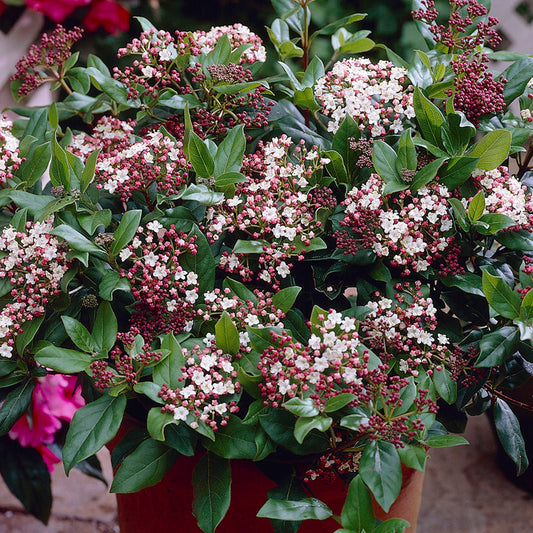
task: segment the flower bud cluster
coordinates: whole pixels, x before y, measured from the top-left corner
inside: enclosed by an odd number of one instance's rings
[[[198,250],[195,237],[176,231],[173,225],[167,230],[157,220],[147,223],[146,228],[139,227],[136,235],[132,242],[118,254],[123,265],[119,274],[130,282],[133,295],[136,301],[133,305],[130,320],[130,332],[133,336],[141,334],[147,343],[159,335],[171,332],[175,333],[192,330],[192,321],[195,315],[194,306],[198,298],[198,274],[185,270],[180,264],[181,256],[185,254],[196,255]]]
[[[422,272],[443,259],[443,253],[454,240],[449,235],[453,226],[448,210],[449,191],[445,186],[434,183],[412,192],[408,190],[395,194],[383,195],[384,183],[378,174],[372,174],[366,183],[359,187],[355,187],[349,192],[345,201],[345,216],[340,225],[347,229],[335,231],[338,247],[345,250],[345,254],[354,254],[363,249],[370,249],[380,257],[386,258],[392,266],[403,268],[403,273],[408,275],[410,267],[416,272]]]
[[[5,227],[0,236],[0,278],[3,283],[10,283],[12,287],[9,293],[10,300],[0,312],[0,357],[12,358],[14,354],[14,336],[22,334],[24,323],[44,315],[48,303],[60,292],[60,282],[69,266],[64,249],[56,238],[50,234],[53,222],[27,222],[25,231],[18,231],[11,226]]]
[[[63,26],[59,25],[50,34],[44,33],[39,44],[35,44],[30,47],[28,53],[19,60],[16,65],[16,73],[9,79],[20,83],[18,90],[18,96],[23,97],[47,82],[51,76],[55,82],[57,79],[57,71],[62,65],[71,55],[71,48],[82,36],[82,30],[77,27],[67,31]]]
[[[408,83],[407,72],[404,68],[396,67],[389,61],[380,61],[376,64],[371,63],[369,59],[363,58],[354,59],[350,58],[336,63],[330,71],[316,82],[314,92],[317,99],[322,108],[321,112],[332,119],[328,122],[328,131],[335,133],[346,115],[350,115],[358,124],[360,129],[374,137],[383,136],[390,132],[396,133],[404,130],[403,120],[415,117],[412,101],[413,87]]]
[[[301,144],[295,147],[290,137],[283,135],[267,143],[251,156],[242,172],[250,174],[247,181],[237,185],[235,197],[226,199],[222,204],[209,209],[206,216],[206,236],[214,242],[226,231],[242,231],[256,240],[263,240],[265,244],[259,255],[258,265],[255,269],[246,265],[247,257],[242,254],[226,253],[221,257],[220,267],[231,273],[236,273],[249,280],[255,273],[257,278],[277,288],[281,279],[286,278],[290,273],[293,258],[302,259],[313,238],[322,233],[322,224],[314,217],[320,207],[330,208],[335,202],[333,195],[324,188],[318,193],[310,194],[313,173],[321,170],[329,160],[321,158],[315,146],[309,151]]]
[[[96,167],[95,178],[98,188],[119,196],[125,203],[136,190],[147,195],[149,188],[155,184],[158,192],[165,195],[177,194],[188,179],[188,171],[192,168],[183,151],[183,143],[158,131],[146,132],[141,139],[132,135],[132,124],[112,119],[103,119],[98,124],[91,136],[81,134],[73,137],[71,145],[74,151],[84,158],[95,149],[101,148]]]
[[[526,230],[530,231],[533,227],[533,200],[532,195],[528,190],[526,186],[521,184],[519,180],[515,177],[510,175],[507,167],[501,166],[499,168],[488,171],[477,169],[473,172],[472,177],[475,184],[479,190],[483,190],[485,195],[485,213],[496,213],[508,216],[515,221],[516,225],[511,228],[507,228],[507,231],[512,230]],[[465,206],[472,199],[463,199]]]
[[[11,121],[7,119],[7,116],[0,116],[0,185],[5,185],[13,176],[13,171],[17,170],[22,160],[19,154],[19,141],[12,133],[12,129],[13,125]]]
[[[181,368],[180,386],[174,390],[166,385],[162,386],[159,396],[165,404],[162,408],[162,412],[172,413],[175,420],[186,422],[193,429],[198,428],[200,423],[207,424],[212,430],[216,431],[219,425],[226,425],[230,414],[239,411],[236,402],[231,397],[239,393],[241,388],[237,378],[237,371],[224,353],[213,346],[202,348],[196,346],[190,351],[183,349],[186,365]]]
[[[393,299],[386,298],[378,293],[374,295],[376,299],[365,304],[371,311],[361,323],[360,334],[364,343],[375,352],[384,363],[393,360],[399,360],[399,370],[402,374],[418,376],[420,369],[425,369],[431,373],[436,368],[440,368],[448,353],[450,342],[446,335],[433,333],[437,329],[436,309],[431,298],[423,296],[418,281],[413,288],[406,283],[403,287],[400,283],[395,286],[396,292]]]
[[[223,35],[227,35],[231,43],[232,49],[236,49],[243,45],[251,45],[243,53],[239,62],[243,63],[266,62],[266,51],[263,45],[261,38],[254,33],[246,26],[239,23],[228,26],[222,26],[212,27],[208,32],[202,31],[196,31],[192,34],[196,44],[200,47],[201,53],[206,54],[212,50]]]

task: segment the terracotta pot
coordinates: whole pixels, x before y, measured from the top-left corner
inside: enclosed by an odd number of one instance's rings
[[[174,531],[182,533],[201,533],[192,512],[193,493],[191,480],[194,468],[200,459],[200,455],[193,457],[180,457],[176,463],[159,484],[131,494],[117,494],[119,524],[121,533],[158,533],[162,531]],[[238,531],[258,533],[274,533],[269,519],[257,518],[256,514],[267,500],[267,491],[276,486],[274,482],[260,471],[252,461],[231,460],[232,478],[231,499],[239,505],[231,505],[225,517],[217,529],[217,533],[234,533]],[[387,515],[375,503],[375,511],[381,520],[394,517],[404,518],[415,525],[407,531],[412,533],[416,532],[416,522],[420,505],[423,474],[409,469],[404,469],[404,487],[399,497]],[[313,495],[328,504],[335,514],[340,514],[346,496],[347,488],[341,481],[330,483],[317,480],[310,485]],[[310,520],[303,522],[297,533],[331,533],[341,527],[333,518],[324,521]]]

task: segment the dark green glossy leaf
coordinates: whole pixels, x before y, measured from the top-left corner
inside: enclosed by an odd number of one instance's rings
[[[406,444],[403,448],[399,448],[398,451],[402,463],[411,468],[418,470],[422,472],[425,470],[425,465],[428,455],[426,451],[422,446],[418,446],[414,444]]]
[[[140,444],[136,450],[125,458],[115,475],[109,492],[118,493],[127,493],[136,492],[144,488],[157,484],[171,467],[179,456],[178,452],[162,443],[153,439],[147,439]]]
[[[53,369],[57,372],[66,374],[82,372],[88,369],[93,360],[92,356],[86,353],[58,347],[51,344],[39,350],[35,355],[35,360],[44,367]]]
[[[442,145],[440,129],[445,122],[445,119],[440,110],[427,98],[424,95],[418,87],[416,87],[414,92],[413,101],[416,117],[421,131],[424,138],[435,146],[442,147]]]
[[[118,329],[117,320],[109,302],[102,302],[98,309],[95,322],[92,333],[93,338],[101,351],[107,352],[113,348],[116,342],[116,338]]]
[[[457,397],[457,383],[453,380],[449,371],[444,367],[440,370],[435,370],[433,374],[433,381],[436,390],[440,397],[449,404],[454,403]]]
[[[26,380],[23,384],[10,392],[5,398],[0,407],[0,436],[7,434],[18,419],[22,417],[31,403],[32,396],[35,385],[32,380]]]
[[[493,276],[484,269],[482,276],[482,285],[485,296],[489,304],[496,312],[505,317],[511,319],[516,318],[520,315],[521,300],[520,296],[517,292],[513,291],[501,277]]]
[[[445,434],[447,435],[434,435],[427,438],[424,444],[431,447],[449,447],[468,444],[468,441],[461,436],[457,435]]]
[[[198,521],[198,525],[204,533],[214,533],[215,529],[225,516],[230,504],[231,471],[229,461],[209,452],[200,460],[193,473],[193,489],[194,493],[193,508],[193,513],[196,517]]]
[[[302,444],[305,438],[311,431],[316,429],[321,432],[326,432],[331,426],[334,420],[330,417],[320,416],[313,416],[311,417],[300,417],[296,422],[294,430],[294,434],[296,441],[300,444]]]
[[[70,425],[63,451],[63,461],[67,474],[79,462],[91,456],[97,452],[115,436],[121,424],[126,404],[126,397],[122,395],[115,397],[105,395],[98,399],[77,410]]]
[[[341,522],[344,527],[352,531],[373,531],[375,519],[373,510],[371,494],[359,474],[350,483],[344,506],[343,507],[341,517]]]
[[[501,130],[493,130],[489,132],[479,141],[472,147],[468,153],[469,156],[479,158],[477,168],[488,170],[496,168],[505,161],[508,156],[511,144],[512,135],[509,131],[500,129]]]
[[[479,345],[480,349],[480,353],[475,366],[480,367],[494,367],[500,365],[515,352],[520,338],[519,332],[517,328],[512,326],[505,326],[485,335],[481,339]]]
[[[96,350],[96,344],[91,335],[84,325],[75,319],[64,314],[61,318],[66,331],[69,337],[80,350],[91,353]]]
[[[314,498],[307,498],[307,499],[295,501],[268,499],[265,505],[257,513],[257,517],[274,519],[278,520],[297,521],[311,519],[324,520],[330,517],[333,513],[326,504]]]
[[[113,234],[114,238],[114,241],[111,246],[110,250],[112,254],[117,254],[132,240],[136,233],[139,226],[142,214],[142,210],[131,210],[124,213],[119,224],[119,225]]]
[[[114,270],[106,270],[105,274],[99,285],[99,296],[105,300],[112,301],[114,292],[118,290],[126,292],[131,292],[131,287],[129,281],[125,278],[120,276],[118,272]]]
[[[517,468],[517,475],[521,475],[529,466],[524,440],[521,431],[519,422],[515,415],[507,403],[500,398],[497,398],[494,407],[494,421],[498,437],[508,455],[514,461]]]
[[[255,441],[255,428],[250,425],[244,424],[239,418],[231,414],[227,425],[219,428],[217,432],[215,441],[205,441],[204,446],[209,450],[219,456],[228,459],[254,459],[257,453],[257,447]]]
[[[225,310],[215,325],[215,330],[216,346],[225,353],[232,355],[236,355],[239,351],[240,347],[240,343],[238,331],[228,313]]]
[[[160,361],[153,369],[153,382],[160,386],[165,384],[174,390],[184,383],[179,381],[182,374],[181,368],[185,365],[185,359],[180,345],[173,334],[169,332],[163,339],[161,343],[161,349],[170,351],[169,355]]]
[[[402,482],[401,464],[399,456],[395,447],[392,443],[385,441],[375,440],[368,443],[364,450],[361,458],[359,472],[362,479],[372,492],[376,500],[386,513],[389,509],[398,496],[401,488]]]
[[[23,324],[22,333],[17,333],[15,341],[16,350],[19,355],[23,354],[25,349],[31,342],[33,340],[45,317],[43,316],[41,317],[37,317]]]

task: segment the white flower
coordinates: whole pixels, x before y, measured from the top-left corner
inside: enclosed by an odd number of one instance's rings
[[[162,61],[168,61],[172,60],[175,56],[172,52],[172,51],[167,48],[167,49],[160,50],[159,55],[159,59]]]
[[[287,379],[283,379],[278,382],[278,387],[280,394],[284,395],[291,390],[291,386],[289,380]]]
[[[154,221],[149,222],[146,226],[147,229],[154,232],[155,233],[159,232],[159,230],[163,229],[163,225],[158,222],[157,220],[152,220]]]
[[[290,269],[287,264],[283,261],[281,261],[281,262],[276,268],[276,270],[281,277],[283,278],[287,277],[290,273]]]
[[[149,78],[151,78],[153,75],[155,70],[152,66],[148,65],[145,66],[145,67],[141,69],[143,75]]]
[[[188,409],[182,406],[178,406],[180,407],[175,407],[174,412],[174,419],[177,420],[186,421],[189,412]]]

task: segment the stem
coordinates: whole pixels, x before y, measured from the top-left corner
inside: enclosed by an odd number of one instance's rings
[[[530,143],[526,154],[523,161],[521,163],[519,167],[519,170],[517,174],[517,179],[519,180],[524,176],[525,172],[529,170],[529,164],[533,156],[533,143]]]
[[[148,191],[144,190],[143,193],[143,195],[147,203],[147,206],[150,212],[154,210],[154,206],[152,201],[148,193]]]
[[[515,399],[495,390],[496,389],[487,388],[487,390],[494,394],[496,396],[525,410],[530,411],[528,412],[533,412],[533,405],[526,404]]]

